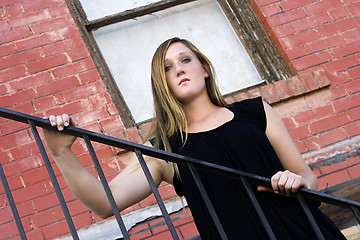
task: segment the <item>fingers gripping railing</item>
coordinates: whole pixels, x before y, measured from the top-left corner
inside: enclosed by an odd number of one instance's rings
[[[222,166],[183,156],[167,152],[131,142],[77,128],[71,126],[62,131],[66,134],[84,138],[96,168],[121,230],[125,239],[129,238],[104,175],[90,141],[93,141],[135,152],[153,191],[156,199],[167,223],[173,238],[178,239],[176,232],[167,213],[150,172],[142,156],[143,154],[168,161],[189,166],[207,207],[217,228],[222,239],[228,239],[214,210],[198,175],[196,170],[202,170],[232,178],[241,180],[270,239],[276,239],[268,223],[254,194],[248,184],[248,181],[252,183],[265,186],[270,188],[270,179]],[[0,116],[17,121],[29,124],[38,145],[53,184],[61,206],[67,219],[70,231],[74,239],[78,239],[77,234],[59,187],[45,151],[35,126],[41,127],[46,129],[55,130],[46,120],[6,109],[0,108]],[[360,203],[358,202],[303,188],[298,191],[297,196],[299,202],[308,218],[311,225],[319,239],[324,239],[303,198],[304,197],[338,206],[345,208],[351,209],[360,224],[360,219],[359,215]],[[6,194],[16,222],[21,239],[26,239],[26,238],[16,206],[7,183],[5,175],[0,164],[0,176],[3,183]]]

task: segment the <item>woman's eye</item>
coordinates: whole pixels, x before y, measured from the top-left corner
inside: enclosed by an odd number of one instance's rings
[[[165,66],[165,72],[168,72],[171,68],[171,66]]]
[[[189,63],[191,60],[189,58],[185,58],[184,60],[183,58],[183,63]]]

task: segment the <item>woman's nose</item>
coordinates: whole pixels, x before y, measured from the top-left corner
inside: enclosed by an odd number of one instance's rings
[[[179,65],[176,65],[176,72],[177,76],[179,76],[183,74],[184,72],[183,66],[181,64],[177,64]]]

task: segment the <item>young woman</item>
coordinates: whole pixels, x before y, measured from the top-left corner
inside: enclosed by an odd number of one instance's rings
[[[304,161],[290,137],[281,119],[273,109],[259,98],[246,100],[229,105],[223,99],[215,83],[214,69],[210,61],[193,45],[188,40],[173,38],[161,44],[155,52],[152,63],[151,79],[155,110],[155,120],[153,129],[148,138],[155,147],[244,171],[271,178],[272,189],[253,186],[257,198],[275,234],[278,239],[317,239],[296,199],[289,196],[301,187],[317,189],[317,179]],[[240,181],[202,171],[198,171],[226,233],[228,239],[269,239]],[[83,167],[76,159],[70,148],[75,139],[74,137],[44,130],[45,142],[71,189],[86,206],[101,217],[105,218],[113,214],[100,182],[87,171]],[[185,196],[191,210],[202,239],[220,239],[216,229],[187,168],[154,158],[146,157],[147,164],[157,185],[164,181],[173,184],[178,195]],[[122,172],[109,183],[120,211],[143,199],[151,194],[151,190],[135,157]],[[310,202],[311,210],[326,239],[345,239],[338,229],[317,208],[316,204]],[[70,125],[78,125],[67,114],[49,117],[50,123],[60,131]]]

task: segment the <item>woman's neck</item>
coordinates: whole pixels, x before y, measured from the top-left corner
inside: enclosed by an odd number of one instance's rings
[[[185,105],[184,108],[187,120],[188,132],[197,132],[207,130],[215,127],[222,124],[224,122],[228,121],[231,116],[224,118],[227,114],[222,107],[217,106],[213,104],[209,98],[205,98],[201,99],[198,99],[190,104]]]

